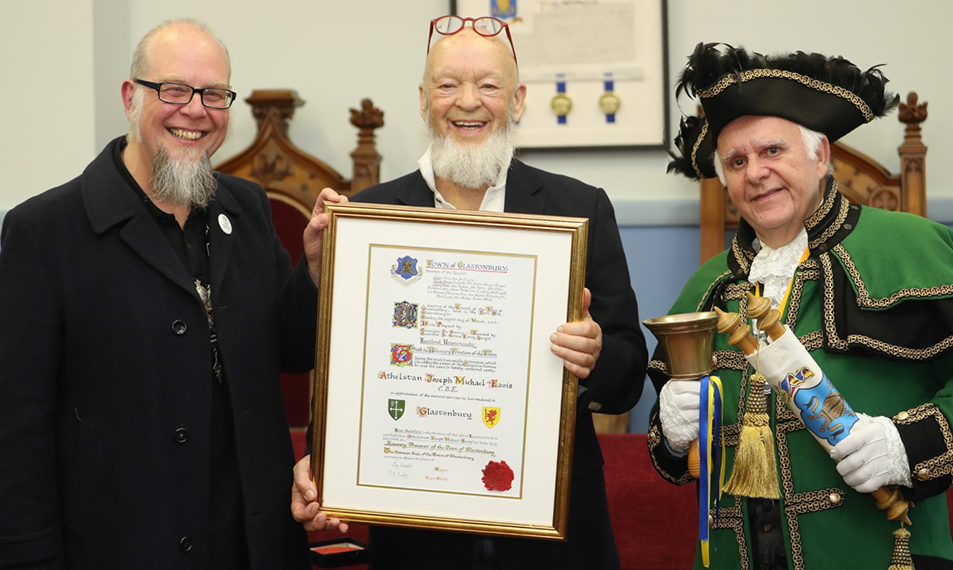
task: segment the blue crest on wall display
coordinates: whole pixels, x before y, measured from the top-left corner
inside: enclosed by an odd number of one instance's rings
[[[510,20],[516,17],[517,9],[517,0],[491,0],[490,5],[491,10],[490,11],[491,16],[505,20]]]

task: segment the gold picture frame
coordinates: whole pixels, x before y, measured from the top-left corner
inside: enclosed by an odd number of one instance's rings
[[[324,233],[316,353],[313,418],[312,471],[323,512],[344,520],[392,526],[448,530],[480,534],[565,540],[578,381],[551,352],[549,337],[560,323],[581,319],[585,272],[588,219],[349,203],[326,205],[330,223]]]

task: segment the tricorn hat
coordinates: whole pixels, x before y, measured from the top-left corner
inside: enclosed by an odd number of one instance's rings
[[[686,117],[681,122],[674,144],[682,156],[674,155],[667,169],[694,178],[712,178],[716,176],[713,159],[717,138],[723,128],[733,120],[748,115],[781,117],[823,134],[832,142],[859,126],[885,114],[897,105],[899,97],[885,90],[887,80],[876,66],[864,71],[842,57],[827,57],[821,54],[800,52],[769,56],[718,43],[699,43],[689,57],[676,88],[676,98],[683,91],[699,99],[704,110],[704,118]]]

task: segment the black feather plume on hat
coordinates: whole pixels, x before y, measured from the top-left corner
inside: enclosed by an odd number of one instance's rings
[[[716,176],[713,163],[710,159],[714,150],[711,137],[702,137],[706,126],[706,120],[695,116],[688,116],[682,118],[674,143],[678,153],[668,151],[673,160],[668,164],[667,173],[675,172],[696,179],[701,177],[712,178]],[[698,157],[697,161],[692,160],[693,155]],[[702,140],[699,144],[700,136]]]
[[[683,155],[670,163],[668,169],[696,178],[701,174],[714,176],[714,167],[709,165],[721,129],[736,118],[747,115],[778,116],[824,134],[833,142],[858,126],[885,114],[897,106],[900,97],[885,90],[887,79],[876,65],[864,71],[843,57],[801,52],[769,56],[721,43],[698,43],[676,85],[676,99],[682,92],[699,99],[705,112],[708,128],[703,140],[699,141],[699,122],[683,121],[675,145]]]

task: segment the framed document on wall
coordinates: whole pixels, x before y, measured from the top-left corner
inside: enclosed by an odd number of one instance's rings
[[[324,235],[316,357],[312,470],[323,511],[345,520],[496,535],[565,539],[577,382],[550,350],[549,336],[561,323],[581,317],[588,220],[578,219],[351,203],[326,206],[330,224]]]
[[[522,148],[611,147],[627,146],[664,147],[667,136],[668,98],[666,0],[452,0],[451,11],[462,17],[493,16],[506,22],[510,29],[519,64],[520,80],[527,85],[525,110],[518,126],[518,146]]]

